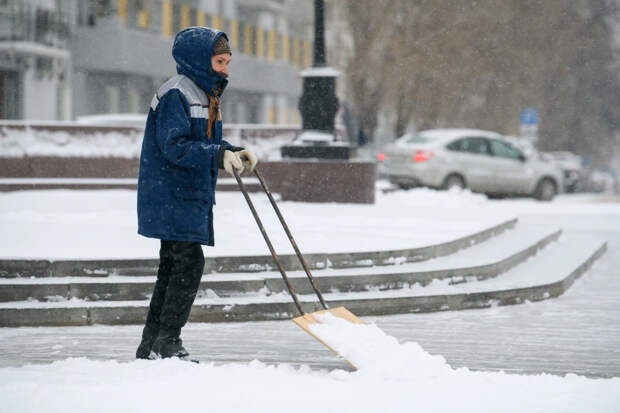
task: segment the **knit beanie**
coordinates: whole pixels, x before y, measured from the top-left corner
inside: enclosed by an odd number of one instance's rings
[[[227,38],[223,35],[221,35],[217,40],[214,46],[213,53],[212,55],[215,56],[221,54],[227,53],[232,54]]]

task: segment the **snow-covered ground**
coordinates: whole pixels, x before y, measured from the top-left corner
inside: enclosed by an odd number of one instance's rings
[[[375,205],[322,203],[280,202],[280,208],[302,253],[354,252],[413,248],[449,241],[495,225],[523,214],[533,212],[557,214],[620,214],[616,203],[590,202],[591,196],[561,196],[553,203],[541,203],[530,200],[490,201],[484,196],[464,191],[445,192],[425,189],[384,194],[378,190]],[[137,235],[136,191],[126,190],[50,190],[0,193],[0,227],[4,236],[0,236],[0,259],[20,258],[73,259],[121,258],[158,258],[159,241]],[[270,254],[242,195],[236,192],[217,192],[215,208],[215,247],[204,247],[206,256],[268,255]],[[262,194],[250,194],[278,254],[295,254],[266,196]]]
[[[431,356],[415,342],[400,343],[371,324],[363,326],[337,322],[335,318],[322,325],[321,337],[331,336],[330,344],[360,367],[355,373],[342,370],[313,370],[307,367],[296,368],[286,365],[267,365],[257,360],[247,363],[216,365],[212,363],[197,364],[175,360],[121,362],[69,359],[50,364],[0,369],[0,396],[2,400],[2,411],[13,412],[171,412],[217,411],[270,412],[278,411],[389,412],[429,411],[433,412],[617,412],[620,405],[620,378],[606,379],[591,379],[570,374],[563,377],[545,374],[528,376],[491,372],[474,372],[465,368],[453,369],[439,356]]]
[[[0,411],[39,412],[245,411],[348,411],[573,412],[620,412],[620,378],[595,379],[574,375],[521,375],[453,368],[440,356],[430,354],[414,342],[400,342],[374,326],[349,326],[328,318],[320,334],[336,349],[359,367],[358,371],[326,370],[260,362],[213,364],[207,360],[199,365],[175,360],[123,362],[73,358],[52,363],[0,368]],[[601,199],[584,196],[562,197],[551,203],[538,203],[530,200],[488,201],[485,197],[464,192],[445,193],[425,190],[378,194],[376,205],[310,204],[284,202],[281,207],[302,249],[309,252],[332,251],[354,251],[414,247],[458,237],[517,215],[563,215],[570,217],[606,215],[610,220],[599,224],[618,232],[620,203],[590,202]],[[90,258],[95,257],[155,257],[158,241],[145,240],[135,235],[135,195],[130,191],[39,191],[0,194],[0,257]],[[216,248],[206,250],[212,255],[266,254],[266,249],[239,193],[219,194],[216,215]],[[276,218],[271,216],[267,198],[255,195],[254,199],[269,228],[279,227]],[[282,232],[273,230],[277,248],[288,253],[286,240]],[[7,348],[16,328],[0,335],[0,348]]]
[[[448,193],[422,189],[415,192],[377,193],[376,205],[353,204],[281,202],[280,208],[302,252],[306,253],[368,251],[411,248],[449,241],[498,224],[514,217],[513,211],[490,211],[484,196],[463,192]],[[85,191],[51,190],[47,191],[25,191],[0,194],[0,227],[7,236],[0,237],[0,258],[42,258],[63,259],[114,258],[158,258],[159,241],[137,235],[136,192],[127,190]],[[217,203],[214,209],[216,247],[204,249],[206,256],[268,255],[269,251],[240,192],[221,192],[216,195]],[[265,194],[251,194],[253,201],[278,253],[295,254]]]

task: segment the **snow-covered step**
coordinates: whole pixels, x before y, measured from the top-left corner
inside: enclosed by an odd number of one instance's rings
[[[448,279],[450,284],[494,277],[520,263],[559,237],[561,230],[520,226],[495,237],[492,242],[479,244],[451,255],[422,262],[396,265],[346,269],[331,268],[312,272],[321,291],[355,292],[359,291],[401,289],[417,284],[425,285],[435,280]],[[69,299],[106,300],[120,301],[125,300],[145,300],[149,298],[155,281],[155,276],[132,277],[124,276],[110,276],[103,278],[77,277],[64,277],[0,279],[0,302],[27,300],[63,302]],[[286,287],[279,272],[253,273],[205,274],[199,289],[204,293],[223,297],[256,292],[263,290],[273,293],[286,292]],[[304,271],[289,271],[288,275],[295,290],[301,294],[313,292]]]
[[[463,284],[449,284],[442,280],[424,288],[415,287],[410,289],[393,290],[384,292],[378,297],[370,292],[358,293],[355,297],[329,294],[326,298],[332,306],[345,305],[351,310],[355,310],[361,314],[368,314],[365,309],[372,308],[380,299],[382,314],[387,314],[483,308],[499,305],[519,304],[528,301],[539,301],[559,296],[569,289],[575,280],[585,273],[592,265],[607,249],[607,243],[592,237],[574,235],[566,238],[541,251],[538,255],[496,278]]]
[[[102,278],[82,277],[61,277],[0,279],[0,302],[23,301],[34,301],[65,302],[72,299],[76,299],[92,301],[107,300],[115,301],[134,300],[149,300],[156,280],[156,276],[110,276]],[[240,276],[232,276],[228,279],[223,281],[211,280],[201,282],[201,290],[216,291],[219,296],[228,296],[253,292],[257,292],[265,288],[265,281],[263,277],[250,274],[244,274]]]
[[[516,226],[518,218],[510,218],[489,226],[473,233],[456,238],[450,238],[424,246],[409,248],[374,251],[360,251],[336,253],[304,253],[304,257],[311,269],[318,270],[328,268],[348,268],[365,267],[406,262],[417,262],[448,255],[475,245],[492,240],[496,236]],[[31,277],[64,277],[68,276],[101,277],[112,275],[151,276],[157,273],[158,259],[103,259],[87,260],[1,259],[0,264],[0,278]],[[272,270],[276,269],[271,255],[254,255],[250,256],[206,256],[204,274],[217,273],[252,273]],[[302,270],[296,254],[283,254],[278,257],[286,270]]]
[[[519,264],[559,238],[562,231],[558,229],[540,228],[525,226],[518,226],[497,236],[492,241],[479,244],[450,255],[416,263],[403,263],[399,265],[369,267],[365,268],[337,269],[330,268],[322,271],[312,272],[321,291],[354,292],[371,290],[380,291],[408,288],[414,285],[424,286],[436,280],[445,280],[449,284],[456,284],[495,277]],[[295,291],[301,293],[313,293],[304,271],[287,272]],[[286,286],[278,272],[260,273],[265,278],[268,289],[273,292],[286,292]],[[215,275],[208,277],[213,280],[223,280],[227,275]]]
[[[371,291],[352,293],[326,293],[325,298],[331,307],[344,306],[359,316],[481,308],[497,305],[503,305],[542,300],[558,296],[568,289],[577,278],[583,274],[606,249],[606,243],[591,237],[571,235],[543,250],[523,264],[514,268],[497,278],[463,284],[450,284],[449,280],[437,281],[426,287],[417,286],[389,291]],[[149,302],[141,301],[114,302],[108,301],[87,302],[75,299],[65,302],[16,302],[0,304],[0,326],[118,324],[139,324],[144,321]],[[233,297],[219,297],[214,294],[205,294],[197,298],[189,320],[199,322],[286,319],[297,315],[295,307],[286,293],[268,294],[248,293]],[[314,295],[300,295],[300,300],[306,312],[320,309]]]

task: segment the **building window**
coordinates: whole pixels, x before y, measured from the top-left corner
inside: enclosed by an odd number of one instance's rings
[[[90,1],[82,1],[77,2],[78,8],[77,15],[78,25],[87,25],[94,26],[96,22],[96,9],[95,4]]]
[[[246,113],[247,119],[247,123],[263,123],[262,119],[259,119],[259,105],[255,103],[250,105],[246,108],[248,109]]]
[[[136,26],[139,28],[147,28],[150,26],[152,5],[150,0],[136,0]]]
[[[276,35],[274,31],[273,30],[269,30],[268,32],[267,30],[267,58],[270,60],[275,60],[276,56]]]
[[[229,27],[229,35],[231,46],[234,50],[239,48],[239,26],[237,21],[235,20],[230,20]]]
[[[179,25],[174,27],[178,28],[177,29],[177,32],[181,30],[191,26],[191,11],[189,6],[184,4],[180,6],[179,10],[180,14],[179,21]]]
[[[206,23],[205,14],[203,11],[199,10],[195,10],[195,16],[196,26],[206,26]]]
[[[171,7],[172,12],[171,17],[171,35],[173,35],[179,31],[180,31],[181,23],[181,7],[179,4],[173,3]]]
[[[264,57],[265,55],[265,40],[264,29],[261,27],[257,27],[256,30],[256,56],[259,57]]]
[[[128,112],[131,113],[139,113],[143,112],[143,109],[141,103],[141,96],[139,92],[135,89],[130,89],[128,92]]]
[[[164,1],[162,4],[162,32],[165,37],[171,37],[173,33],[173,6],[171,1]]]
[[[106,17],[113,14],[112,0],[96,0],[95,4],[97,5],[95,6],[96,12],[96,17]]]
[[[289,55],[290,57],[290,47],[289,36],[287,35],[282,35],[281,42],[281,59],[286,62],[290,61]]]
[[[250,55],[252,54],[252,45],[255,44],[252,40],[252,27],[248,23],[244,23],[243,26],[243,32],[240,41],[242,45],[243,43],[243,53]]]
[[[308,40],[304,40],[303,43],[303,56],[302,67],[310,67],[312,62],[311,61],[312,58],[311,53],[311,42]]]
[[[71,120],[71,100],[70,87],[68,83],[64,81],[58,83],[56,94],[56,120]]]
[[[105,109],[106,113],[120,113],[120,89],[115,86],[105,86]]]
[[[293,64],[298,67],[301,67],[301,62],[300,55],[301,57],[300,50],[300,40],[297,38],[293,38],[292,44],[292,48]]]
[[[21,119],[21,102],[19,90],[19,78],[17,72],[9,71],[0,71],[0,119]]]
[[[213,28],[217,30],[222,30],[222,21],[220,17],[215,15],[213,16],[212,17],[211,23]]]
[[[128,12],[127,8],[128,8],[127,0],[118,0],[117,6],[118,8],[117,13],[118,11],[118,15],[125,25],[127,25],[128,21],[128,17],[127,12]]]

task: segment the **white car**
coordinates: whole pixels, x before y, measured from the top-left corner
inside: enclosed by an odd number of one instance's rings
[[[392,183],[404,188],[418,186],[447,189],[456,186],[492,195],[521,195],[532,196],[540,200],[552,200],[562,186],[562,172],[552,163],[544,162],[540,156],[526,155],[501,135],[495,132],[471,129],[438,129],[424,131],[414,134],[408,134],[400,138],[378,155],[381,171]]]

